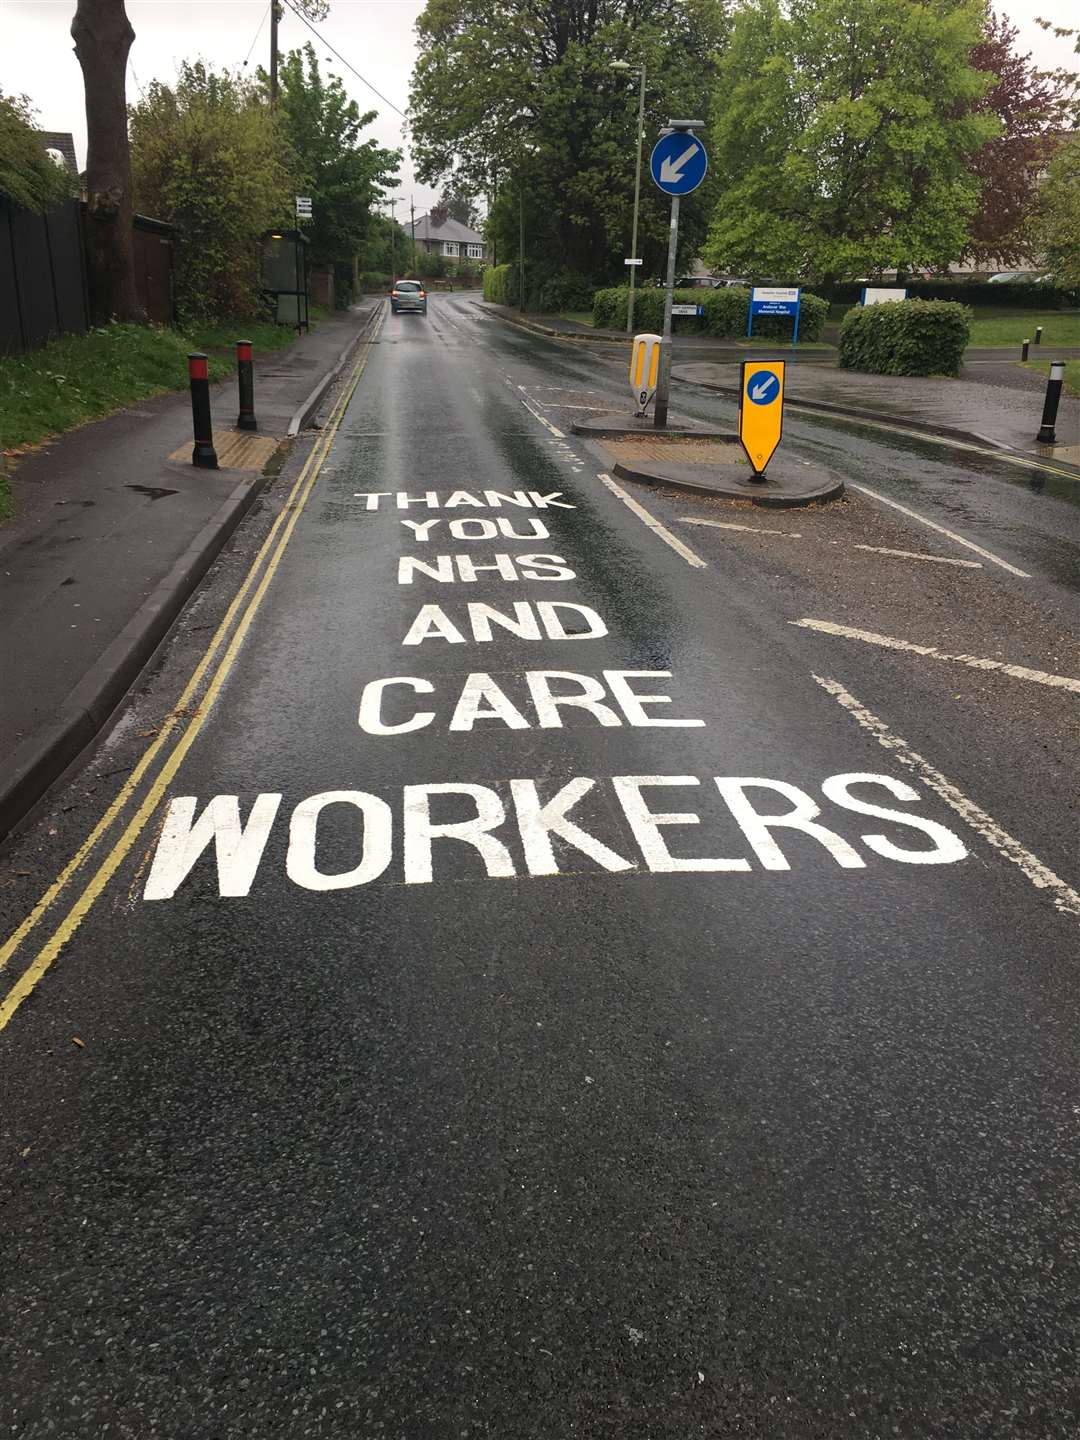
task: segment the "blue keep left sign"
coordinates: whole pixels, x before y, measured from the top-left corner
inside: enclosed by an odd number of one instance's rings
[[[673,196],[682,196],[690,193],[701,185],[707,170],[707,156],[703,143],[690,132],[675,130],[659,139],[651,152],[650,161],[650,172],[653,180],[662,191]]]
[[[767,405],[775,401],[779,395],[780,383],[777,375],[769,371],[761,370],[751,376],[746,388],[747,397],[756,405]]]

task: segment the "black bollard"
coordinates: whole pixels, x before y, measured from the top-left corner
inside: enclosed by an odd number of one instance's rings
[[[1041,345],[1043,329],[1042,325],[1035,328],[1034,342],[1036,346]]]
[[[252,341],[240,340],[236,342],[239,396],[239,411],[236,425],[239,429],[251,431],[257,430],[257,421],[254,409]]]
[[[208,363],[206,354],[193,353],[188,355],[194,438],[192,465],[201,468],[218,468],[218,459],[213,444],[212,424],[209,394]]]
[[[1056,444],[1056,419],[1065,372],[1065,364],[1061,361],[1051,362],[1050,371],[1041,423],[1037,438],[1037,443]]]
[[[1022,351],[1021,358],[1022,362],[1026,362],[1029,357],[1029,348],[1030,340],[1026,337],[1022,343]]]

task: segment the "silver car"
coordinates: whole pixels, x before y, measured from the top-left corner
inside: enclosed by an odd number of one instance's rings
[[[395,283],[390,295],[391,310],[395,314],[404,311],[412,311],[427,315],[427,292],[419,281],[402,280]]]

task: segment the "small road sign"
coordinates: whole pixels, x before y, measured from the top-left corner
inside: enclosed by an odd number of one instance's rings
[[[754,470],[755,478],[761,478],[780,441],[782,434],[784,375],[784,361],[749,361],[742,362],[742,378],[739,415],[739,438]]]
[[[655,184],[664,192],[673,196],[683,196],[697,189],[705,178],[708,163],[705,148],[701,140],[687,131],[676,131],[660,137],[653,149],[650,158],[650,173]]]
[[[748,317],[747,337],[753,334],[753,323],[756,316],[786,317],[794,319],[792,344],[797,344],[801,298],[801,287],[752,287]]]
[[[312,201],[311,197],[298,195],[295,197],[296,211],[297,218],[312,218],[313,213],[312,208]]]
[[[671,312],[673,316],[694,316],[701,317],[704,313],[704,309],[703,305],[689,304],[673,304],[671,308]]]

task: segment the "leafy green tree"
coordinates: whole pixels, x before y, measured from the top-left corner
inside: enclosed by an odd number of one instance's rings
[[[398,273],[411,263],[411,238],[408,229],[384,214],[377,214],[372,217],[371,229],[361,254],[363,270],[391,274],[397,269]]]
[[[1064,287],[1080,289],[1080,136],[1075,136],[1059,150],[1051,164],[1039,196],[1035,236],[1043,251],[1047,265],[1058,283]]]
[[[55,164],[46,154],[39,136],[35,132],[34,115],[27,97],[17,97],[0,94],[0,198],[31,211],[46,211],[74,194],[74,184],[66,169]]]
[[[1031,55],[1017,51],[1018,29],[989,8],[984,16],[982,36],[968,58],[972,67],[995,76],[993,88],[975,106],[994,113],[1001,123],[1000,133],[986,142],[970,162],[980,182],[979,205],[971,226],[971,240],[961,257],[1000,267],[1020,264],[1030,257],[1032,240],[1029,231],[1039,180],[1060,141],[1060,132],[1069,128],[1069,117],[1077,96],[1076,77],[1061,70],[1046,72],[1035,67]]]
[[[714,113],[712,162],[720,191],[705,253],[714,265],[752,273],[819,278],[827,284],[837,277],[909,265],[943,268],[965,247],[980,190],[969,160],[1000,128],[994,115],[974,108],[995,82],[969,65],[968,56],[980,37],[981,5],[973,0],[790,0],[750,0],[735,18],[731,47],[722,59]]]
[[[522,209],[524,213],[527,286],[533,291],[547,277],[566,270],[598,280],[622,278],[630,238],[636,152],[636,76],[611,70],[613,60],[644,63],[647,71],[647,134],[653,134],[670,115],[704,114],[725,21],[725,0],[429,0],[417,24],[418,48],[411,98],[413,152],[419,178],[433,183],[442,179],[489,198],[488,233],[502,262],[517,260]],[[658,269],[666,246],[668,205],[663,196],[645,183],[639,247],[649,269]],[[709,206],[704,189],[683,207],[683,234],[688,253],[701,238]]]
[[[331,73],[325,80],[320,73],[315,51],[310,43],[284,57],[279,73],[280,90],[279,113],[283,133],[293,152],[298,184],[312,198],[313,220],[305,228],[311,242],[310,259],[316,267],[325,267],[363,253],[374,233],[374,206],[381,202],[387,190],[400,184],[395,177],[402,153],[385,149],[372,139],[361,141],[361,133],[376,117],[376,111],[361,113],[356,103],[349,98],[340,79]]]
[[[154,80],[129,115],[136,202],[140,210],[177,226],[176,297],[182,320],[241,317],[255,313],[260,276],[260,238],[268,229],[292,222],[294,186],[290,152],[256,85],[226,70],[216,72],[200,62],[183,64],[174,87]]]

